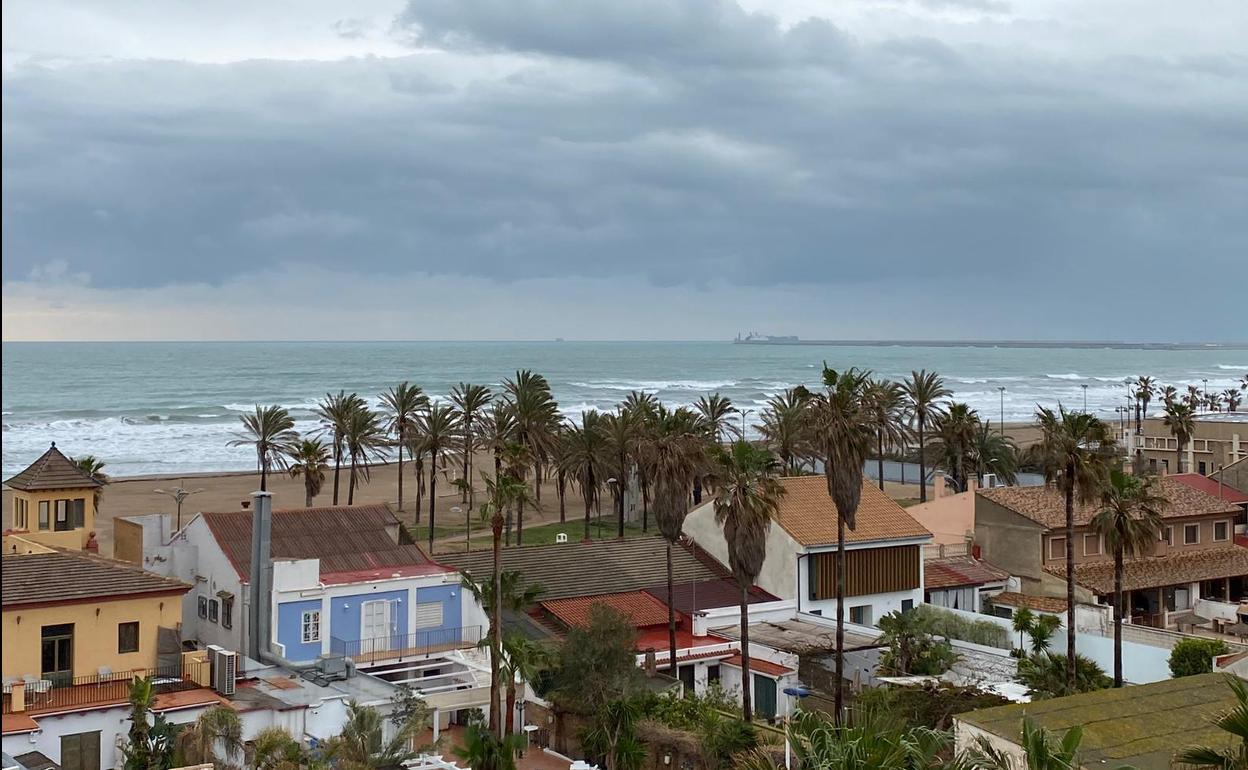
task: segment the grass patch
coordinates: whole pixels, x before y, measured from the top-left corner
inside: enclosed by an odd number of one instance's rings
[[[524,545],[542,545],[555,543],[557,535],[562,532],[568,535],[569,540],[574,542],[582,539],[584,534],[584,520],[570,520],[565,523],[556,522],[524,527]],[[590,536],[594,539],[615,539],[618,534],[618,523],[604,518],[601,526],[595,521],[591,521]],[[492,538],[487,525],[474,523],[472,539],[472,549],[491,547]],[[640,525],[628,523],[625,527],[625,537],[637,537],[645,535],[657,535],[657,530],[652,528],[650,532],[643,534]],[[513,544],[515,536],[515,531],[513,526]]]

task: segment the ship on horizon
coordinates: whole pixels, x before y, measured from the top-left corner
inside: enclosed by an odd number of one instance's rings
[[[738,333],[733,342],[738,344],[745,343],[794,343],[799,342],[799,338],[794,335],[779,336],[775,335],[766,335],[755,332],[750,332],[744,335]]]

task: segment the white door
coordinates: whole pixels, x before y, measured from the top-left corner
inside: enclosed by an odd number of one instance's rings
[[[361,633],[362,641],[361,646],[367,651],[378,651],[390,649],[391,624],[390,603],[384,600],[374,600],[361,603]]]
[[[1175,610],[1179,611],[1191,609],[1189,589],[1185,588],[1175,588]]]

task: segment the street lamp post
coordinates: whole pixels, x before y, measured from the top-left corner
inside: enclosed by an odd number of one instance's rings
[[[1086,415],[1087,412],[1087,396],[1088,384],[1082,384],[1081,386],[1083,393],[1083,410]]]
[[[998,388],[1000,399],[1000,426],[999,426],[1002,437],[1005,435],[1004,426],[1004,395],[1006,390],[1005,386],[998,386]]]
[[[1208,378],[1202,378],[1203,392],[1203,397],[1206,408],[1208,403],[1208,397],[1207,388]]]
[[[188,490],[179,486],[170,490],[156,489],[153,492],[171,497],[176,502],[176,530],[181,530],[181,525],[182,505],[185,500],[192,495],[206,491],[202,488]]]

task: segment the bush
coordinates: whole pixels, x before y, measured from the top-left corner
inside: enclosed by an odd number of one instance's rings
[[[905,728],[925,728],[939,730],[950,730],[953,716],[965,712],[1007,704],[1009,700],[999,695],[972,687],[963,687],[942,683],[917,687],[885,687],[865,689],[855,697],[854,708],[881,714],[889,714],[899,719]]]
[[[945,637],[1010,651],[1013,646],[1010,632],[1005,628],[993,622],[985,620],[970,620],[945,609],[926,604],[922,604],[912,610],[927,622],[932,633]]]
[[[1028,687],[1028,693],[1034,700],[1094,691],[1110,687],[1114,683],[1095,662],[1079,654],[1075,655],[1075,684],[1073,690],[1068,687],[1066,680],[1066,657],[1042,650],[1018,661],[1016,680]]]
[[[1190,638],[1178,642],[1172,650],[1169,660],[1169,666],[1173,677],[1189,676],[1212,672],[1213,657],[1229,653],[1229,649],[1223,641],[1214,639]]]

